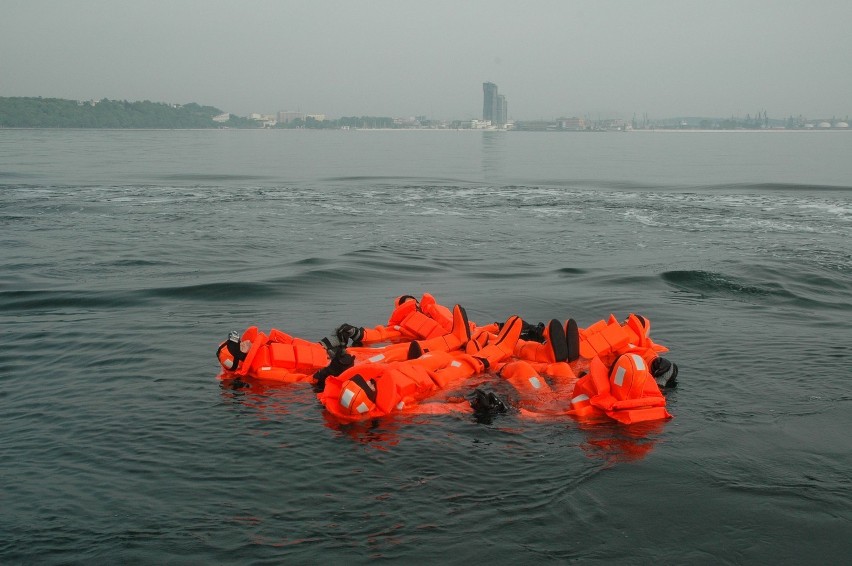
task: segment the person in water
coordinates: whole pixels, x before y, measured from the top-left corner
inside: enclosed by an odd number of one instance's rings
[[[605,416],[625,422],[669,417],[661,390],[676,385],[677,366],[658,355],[667,350],[650,339],[650,321],[633,313],[621,324],[613,316],[581,330],[573,319],[532,325],[515,316],[503,323],[479,327],[468,320],[464,309],[457,305],[452,309],[448,331],[444,309],[428,293],[420,300],[408,295],[397,298],[387,324],[368,329],[343,323],[333,334],[317,342],[304,341],[273,328],[267,336],[252,326],[240,336],[234,331],[217,351],[217,357],[228,374],[276,382],[313,382],[319,398],[329,412],[344,420],[371,418],[411,407],[440,392],[459,385],[471,376],[487,372],[495,373],[514,388],[519,401],[513,405],[524,415],[567,414],[577,416]],[[478,388],[467,397],[473,412],[491,414],[506,411],[510,404],[489,390]],[[371,341],[397,341],[380,348],[364,347]],[[351,396],[367,398],[365,402],[343,404]],[[624,388],[625,376],[632,387]]]
[[[377,364],[354,365],[337,376],[331,375],[325,378],[323,387],[316,397],[332,415],[345,422],[371,419],[403,411],[422,410],[416,407],[423,401],[439,392],[458,387],[472,376],[499,369],[512,355],[521,333],[522,323],[520,317],[512,316],[506,321],[493,339],[469,353],[461,348],[470,343],[470,329],[464,309],[455,305],[453,333],[441,343],[412,342],[408,360]],[[439,405],[430,403],[432,410]]]
[[[617,356],[609,368],[597,351],[588,362],[588,369],[579,380],[565,361],[546,364],[549,369],[560,363],[568,368],[545,376],[535,370],[532,363],[515,357],[524,324],[518,317],[511,317],[496,336],[483,347],[470,339],[465,349],[442,349],[424,354],[412,347],[413,355],[407,361],[349,368],[338,376],[330,376],[318,397],[328,412],[344,422],[376,418],[399,412],[440,412],[455,411],[472,412],[481,418],[515,409],[522,417],[567,416],[582,418],[610,418],[626,424],[670,418],[661,389],[676,386],[677,366],[657,354],[662,347],[652,342],[646,333],[644,341],[634,338],[641,346],[631,344],[608,349],[604,356]],[[513,404],[486,388],[476,388],[467,398],[469,405],[452,402],[423,402],[440,392],[459,387],[471,376],[492,372],[514,388],[516,400]],[[609,336],[617,334],[610,329]]]
[[[299,339],[273,327],[267,335],[253,325],[241,334],[233,330],[227,340],[219,345],[216,355],[224,371],[238,380],[245,377],[280,383],[306,382],[317,381],[321,387],[325,376],[338,374],[355,364],[403,361],[409,359],[411,347],[424,351],[447,351],[458,348],[467,343],[471,326],[464,313],[464,329],[453,330],[455,313],[438,304],[428,292],[420,300],[408,295],[397,298],[387,325],[366,328],[343,324],[328,336],[316,342]],[[389,341],[393,343],[381,348],[366,347],[365,344]],[[458,338],[461,332],[465,339]]]
[[[311,342],[295,337],[273,328],[268,335],[260,331],[256,326],[252,326],[241,334],[232,330],[227,340],[218,346],[216,354],[222,368],[229,374],[234,376],[238,381],[245,377],[281,383],[308,382],[313,381],[313,374],[319,370],[328,366],[330,361],[327,349],[320,342]]]
[[[568,415],[584,418],[608,417],[626,424],[672,417],[665,409],[664,392],[677,386],[678,366],[660,355],[668,350],[650,338],[650,321],[642,316],[631,314],[620,324],[612,314],[608,320],[599,322],[578,331],[580,358],[565,371],[540,372],[540,366],[518,358],[503,367],[499,375],[512,387],[517,402],[510,404],[523,416],[553,416]],[[495,406],[495,410],[505,410],[509,403],[501,399]],[[565,368],[554,363],[547,368]]]
[[[499,373],[503,381],[511,386],[512,392],[504,398],[490,399],[489,404],[480,393],[481,411],[504,412],[509,408],[515,409],[521,416],[538,418],[545,417],[573,416],[579,418],[610,418],[626,424],[672,417],[665,409],[665,392],[677,386],[678,366],[665,358],[654,355],[650,364],[639,353],[633,352],[620,355],[612,366],[607,366],[597,355],[588,361],[588,369],[582,372],[579,378],[539,374],[527,361],[515,360],[506,364]]]
[[[394,309],[387,324],[369,328],[342,324],[333,334],[321,340],[330,351],[351,344],[356,349],[366,343],[390,342],[405,343],[409,341],[436,338],[452,330],[452,312],[436,302],[432,295],[425,293],[420,301],[408,294],[395,299]],[[576,322],[571,318],[563,324],[554,318],[547,325],[540,323],[533,325],[522,320],[521,336],[517,342],[515,356],[536,363],[544,371],[552,364],[574,361],[579,358],[579,337]],[[469,320],[472,342],[468,350],[481,346],[501,330],[501,325],[497,323],[479,326]],[[400,361],[406,359],[408,353],[405,347],[383,349],[384,358],[379,361]],[[370,353],[351,348],[349,352],[357,355]],[[558,371],[558,368],[548,368],[552,371]]]

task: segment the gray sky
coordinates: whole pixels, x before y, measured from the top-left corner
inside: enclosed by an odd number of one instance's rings
[[[239,115],[293,110],[330,115],[428,116],[441,119],[481,117],[483,81],[493,81],[507,98],[510,119],[531,119],[570,116],[612,117],[743,116],[764,110],[771,116],[844,117],[852,113],[852,0],[633,0],[520,0],[347,0],[233,0],[0,0],[0,96],[36,96],[81,99],[101,98],[208,104]]]

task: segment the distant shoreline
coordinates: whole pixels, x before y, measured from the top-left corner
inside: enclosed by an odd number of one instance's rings
[[[304,129],[374,131],[399,130],[445,130],[555,132],[698,131],[832,131],[849,129],[849,116],[839,119],[835,116],[808,120],[801,116],[770,120],[765,112],[743,118],[693,117],[679,117],[650,120],[646,117],[639,121],[619,118],[596,119],[569,117],[549,119],[489,121],[469,118],[462,120],[431,119],[424,116],[402,118],[386,116],[347,116],[328,118],[323,114],[311,115],[298,112],[280,112],[276,114],[252,114],[248,117],[241,117],[214,107],[191,102],[186,104],[102,99],[81,100],[35,97],[0,97],[0,129],[63,130],[148,130],[152,131],[218,129]]]
[[[216,132],[230,131],[249,132],[405,132],[453,132],[527,134],[620,134],[645,133],[831,133],[852,131],[852,128],[803,128],[789,129],[783,128],[761,129],[709,129],[687,128],[659,128],[616,130],[552,130],[546,131],[481,129],[469,128],[296,128],[137,128],[33,127],[10,127],[0,126],[0,131],[88,131],[111,132],[133,131],[137,132],[152,131],[193,131]]]

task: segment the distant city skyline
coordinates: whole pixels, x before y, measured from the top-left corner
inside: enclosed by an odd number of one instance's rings
[[[209,104],[238,115],[294,110],[337,116],[365,115],[428,116],[437,119],[482,118],[482,82],[492,82],[510,96],[509,120],[537,120],[566,116],[670,117],[677,116],[740,117],[760,111],[778,118],[801,114],[808,117],[846,116],[852,112],[852,73],[847,72],[852,45],[852,2],[841,0],[768,0],[697,2],[658,0],[631,2],[580,0],[541,0],[531,4],[501,0],[407,2],[392,0],[375,0],[365,4],[335,0],[307,3],[288,0],[224,1],[212,5],[202,0],[151,0],[147,2],[3,0],[0,11],[0,96],[38,96],[85,100],[99,98]]]
[[[530,132],[626,131],[663,129],[710,130],[849,130],[849,119],[807,119],[801,116],[782,119],[770,118],[766,112],[757,112],[744,118],[697,118],[693,117],[650,120],[645,116],[628,120],[620,118],[605,118],[563,117],[547,120],[506,121],[506,101],[495,84],[487,82],[483,84],[483,119],[459,120],[435,120],[425,116],[407,117],[369,116],[330,117],[324,114],[306,114],[301,112],[253,113],[245,118],[208,105],[101,99],[86,101],[37,97],[0,97],[0,128],[220,128],[353,129],[435,129],[512,130]]]

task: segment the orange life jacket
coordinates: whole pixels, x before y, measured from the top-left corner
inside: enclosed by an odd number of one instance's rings
[[[438,387],[429,374],[429,370],[418,364],[401,362],[393,364],[373,364],[349,368],[339,376],[331,376],[326,379],[324,390],[317,395],[319,400],[331,414],[343,421],[352,421],[378,418],[403,409],[409,404],[413,404],[434,392]]]
[[[404,296],[397,297],[394,302],[394,308],[388,320],[388,325],[391,326],[397,325],[409,314],[415,311],[419,308],[419,304],[416,298],[410,295],[402,295]]]
[[[416,404],[437,391],[456,385],[466,378],[489,369],[495,370],[510,356],[521,331],[522,321],[517,317],[510,317],[493,343],[487,345],[473,355],[466,354],[458,350],[450,352],[438,350],[424,354],[419,358],[388,364],[380,363],[355,365],[337,376],[330,376],[326,379],[324,389],[317,397],[331,414],[344,421],[354,421],[380,417]]]
[[[430,318],[435,321],[447,332],[451,331],[453,324],[453,317],[452,310],[445,306],[438,304],[433,296],[428,293],[424,293],[420,302],[420,310]]]
[[[434,297],[428,293],[424,293],[420,301],[409,295],[398,297],[395,301],[395,307],[388,320],[388,327],[394,330],[399,330],[402,336],[417,339],[435,338],[451,331],[453,319],[451,310],[444,306],[437,303]],[[371,330],[375,333],[381,333],[380,327]],[[373,338],[368,334],[365,338]]]
[[[366,344],[401,340],[400,339],[404,337],[398,325],[392,326],[377,325],[376,327],[370,328],[364,327],[363,336],[361,342]]]
[[[245,331],[241,337],[241,342],[249,341],[251,345],[244,358],[232,372],[238,376],[285,383],[304,381],[311,381],[313,373],[329,364],[326,350],[321,344],[296,338],[276,329],[272,329],[268,335],[258,330],[255,325]],[[221,351],[219,355],[221,361],[222,357]]]
[[[514,387],[519,393],[530,392],[538,394],[543,393],[550,393],[552,389],[545,379],[536,371],[532,365],[527,362],[522,360],[506,363],[500,371],[500,375]]]
[[[646,318],[631,313],[624,323],[620,323],[612,314],[607,321],[601,320],[584,329],[579,329],[580,341],[580,353],[584,358],[591,359],[597,355],[606,364],[613,363],[619,355],[629,352],[641,352],[643,356],[653,359],[655,355],[669,350],[663,346],[655,343],[650,337],[650,321]]]
[[[450,331],[431,338],[414,340],[409,342],[400,342],[381,347],[351,347],[346,350],[355,356],[356,361],[366,363],[387,363],[407,360],[411,357],[416,357],[423,353],[430,352],[446,352],[456,350],[465,345],[470,338],[470,325],[465,312],[459,305],[455,305],[452,314],[453,320]]]
[[[591,360],[588,374],[578,380],[575,386],[571,402],[572,409],[569,413],[579,417],[587,417],[606,416],[625,424],[672,418],[665,408],[665,400],[643,359],[635,354],[627,354],[620,357],[610,373],[598,356]]]

